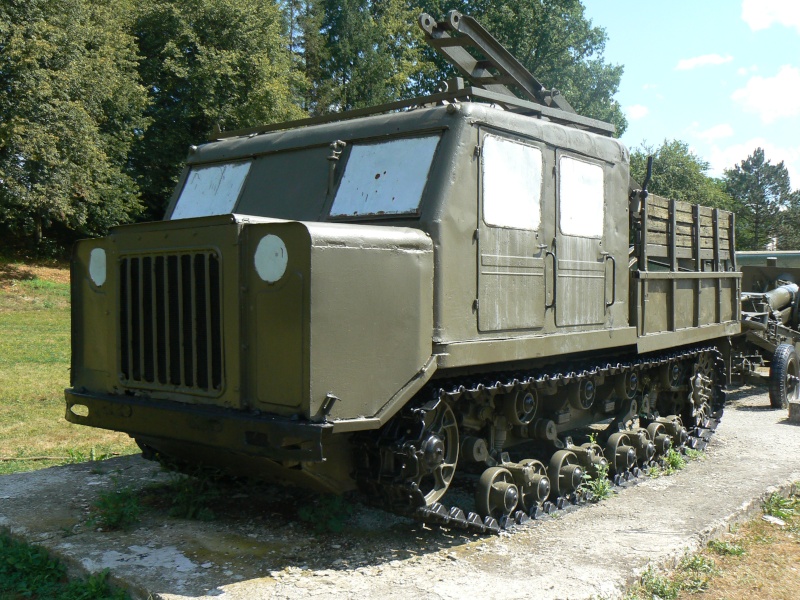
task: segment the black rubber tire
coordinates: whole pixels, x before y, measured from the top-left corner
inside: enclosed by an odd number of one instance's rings
[[[770,403],[773,408],[788,408],[788,402],[797,400],[800,395],[800,385],[796,382],[788,383],[788,376],[800,377],[800,359],[792,344],[780,344],[777,348],[771,362],[769,381],[769,391]]]

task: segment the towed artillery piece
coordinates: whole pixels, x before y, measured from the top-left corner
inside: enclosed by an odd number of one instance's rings
[[[185,465],[210,465],[237,473],[339,494],[356,489],[384,508],[428,521],[481,533],[582,499],[585,475],[628,479],[675,447],[704,448],[722,413],[730,337],[740,332],[739,277],[735,267],[733,214],[656,197],[630,182],[628,149],[613,136],[613,125],[577,114],[558,92],[546,88],[475,21],[452,10],[441,22],[423,14],[419,22],[429,43],[453,63],[460,74],[432,95],[346,113],[217,134],[208,143],[192,148],[163,221],[117,227],[106,237],[77,243],[72,258],[72,386],[66,390],[66,417],[70,422],[128,432],[147,456]],[[450,488],[475,489],[471,506],[446,508]]]
[[[771,407],[786,408],[789,402],[800,400],[800,360],[796,349],[800,341],[800,289],[797,283],[800,279],[800,263],[796,252],[741,252],[737,254],[742,274],[742,334],[733,338],[732,379],[740,383],[763,384],[765,379],[768,386]],[[763,372],[768,368],[768,376]]]

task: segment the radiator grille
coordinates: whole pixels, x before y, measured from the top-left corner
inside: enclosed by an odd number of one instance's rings
[[[120,260],[120,370],[122,382],[132,386],[173,390],[177,388],[206,393],[215,393],[222,390],[224,383],[221,319],[221,277],[219,256],[213,250],[125,257]]]

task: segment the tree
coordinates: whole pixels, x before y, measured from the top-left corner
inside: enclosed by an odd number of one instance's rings
[[[416,95],[419,79],[432,76],[434,65],[425,60],[423,34],[415,24],[416,19],[421,11],[415,3],[404,0],[318,0],[308,3],[304,22],[304,67],[310,83],[308,106],[316,114],[370,106]]]
[[[136,18],[134,29],[142,58],[139,69],[141,80],[148,88],[151,100],[147,115],[152,121],[150,128],[134,148],[132,159],[149,218],[161,218],[189,146],[206,140],[215,125],[229,130],[304,116],[296,102],[304,86],[302,74],[292,68],[292,58],[286,36],[286,22],[278,4],[272,0],[149,0],[143,4]]]
[[[786,210],[779,214],[777,233],[777,244],[778,248],[786,250],[800,250],[800,190],[795,190],[789,197]]]
[[[606,63],[603,56],[607,36],[604,29],[593,25],[585,16],[581,0],[507,0],[503,1],[485,0],[441,0],[431,2],[429,12],[436,18],[453,8],[475,18],[489,31],[532,73],[547,87],[559,90],[579,114],[614,123],[619,136],[628,125],[620,106],[612,99],[619,87],[624,67]]]
[[[706,175],[711,165],[691,151],[685,142],[665,139],[657,149],[647,145],[634,149],[631,153],[631,177],[640,185],[645,180],[648,155],[653,157],[653,172],[649,190],[654,194],[681,201],[708,206],[729,209],[732,205],[732,200],[725,190],[725,182]]]
[[[606,34],[602,28],[595,27],[585,18],[583,4],[578,0],[524,0],[496,1],[433,0],[425,3],[406,0],[318,0],[312,3],[308,14],[316,14],[316,19],[308,19],[304,34],[309,41],[318,35],[322,37],[306,49],[305,72],[311,84],[311,94],[319,104],[312,109],[318,112],[355,108],[433,92],[442,80],[454,75],[453,69],[427,45],[415,21],[423,9],[438,18],[455,9],[476,18],[530,70],[545,86],[558,88],[580,114],[615,123],[620,135],[627,124],[620,107],[613,99],[620,82],[623,67],[605,63],[603,56]]]
[[[780,228],[782,212],[793,208],[789,201],[797,198],[791,194],[788,171],[782,161],[775,165],[765,159],[763,148],[758,148],[748,158],[725,172],[726,191],[732,196],[737,217],[737,245],[740,249],[755,250],[763,250],[772,239],[781,237]]]
[[[124,25],[131,6],[126,1],[98,0],[15,0],[0,4],[0,202],[3,224],[14,241],[42,249],[46,242],[67,243],[77,236],[102,234],[113,225],[131,220],[140,211],[136,186],[127,168],[127,155],[136,136],[140,135],[148,123],[143,113],[147,100],[144,88],[138,84],[136,72],[137,60],[133,38],[126,33]]]

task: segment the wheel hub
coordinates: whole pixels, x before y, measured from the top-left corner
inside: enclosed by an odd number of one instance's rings
[[[422,448],[423,460],[428,469],[433,470],[444,462],[445,446],[443,440],[433,433],[423,442]]]

